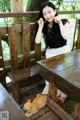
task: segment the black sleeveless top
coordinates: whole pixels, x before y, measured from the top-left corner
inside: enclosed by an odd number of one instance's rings
[[[66,45],[67,41],[68,40],[66,40],[61,36],[60,29],[58,23],[53,22],[53,27],[51,28],[47,26],[49,25],[45,24],[43,29],[43,33],[45,37],[46,48],[47,47],[52,48],[56,48],[61,47],[65,45]],[[63,26],[64,25],[69,21],[66,19],[62,19]]]

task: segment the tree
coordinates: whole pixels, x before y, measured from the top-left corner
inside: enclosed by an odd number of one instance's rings
[[[26,12],[29,11],[39,11],[42,3],[50,0],[28,0],[27,3],[26,8]],[[38,16],[34,16],[33,18],[29,18],[29,17],[25,19],[26,21],[33,22],[37,20],[38,18]]]
[[[50,0],[28,0],[26,8],[26,11],[39,11],[42,3]]]

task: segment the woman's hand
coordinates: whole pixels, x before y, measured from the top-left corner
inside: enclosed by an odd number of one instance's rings
[[[57,16],[55,17],[54,18],[54,22],[60,24],[61,23],[61,19]]]
[[[42,27],[43,29],[44,23],[43,18],[40,18],[38,21],[39,28],[40,27]]]
[[[64,26],[61,20],[57,15],[54,19],[54,22],[59,24],[60,30],[62,36],[66,41],[69,37],[69,23],[67,22]]]
[[[42,32],[42,31],[44,24],[43,18],[40,18],[38,21],[38,25],[39,25],[37,33],[35,39],[35,43],[39,44],[41,42],[43,33]]]

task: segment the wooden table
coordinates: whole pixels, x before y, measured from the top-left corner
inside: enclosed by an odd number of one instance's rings
[[[4,112],[2,113],[7,112],[9,113],[9,120],[28,120],[23,111],[22,110],[14,100],[5,89],[2,85],[0,82],[0,113]],[[2,119],[0,118],[0,120],[4,120]],[[7,120],[6,118],[5,120]]]
[[[50,82],[54,81],[54,83],[57,87],[59,89],[69,96],[72,100],[76,101],[76,105],[75,112],[74,117],[75,115],[74,119],[79,120],[80,120],[80,50],[76,50],[74,51],[73,51],[69,53],[64,54],[54,57],[42,60],[38,62],[37,61],[39,71],[42,77],[49,81]],[[48,98],[47,104],[48,104],[50,108],[54,110],[63,120],[73,120],[73,118],[68,114],[50,98]]]

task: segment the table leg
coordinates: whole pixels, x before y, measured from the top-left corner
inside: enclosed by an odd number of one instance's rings
[[[80,120],[80,102],[77,102],[76,104],[74,116],[75,120]]]
[[[21,102],[21,96],[20,89],[20,85],[17,83],[13,83],[12,86],[12,91],[13,97],[18,104],[22,103]]]
[[[54,82],[55,81],[51,81],[49,84],[49,92],[48,93],[51,98],[55,101],[57,100],[57,92],[58,90]]]

